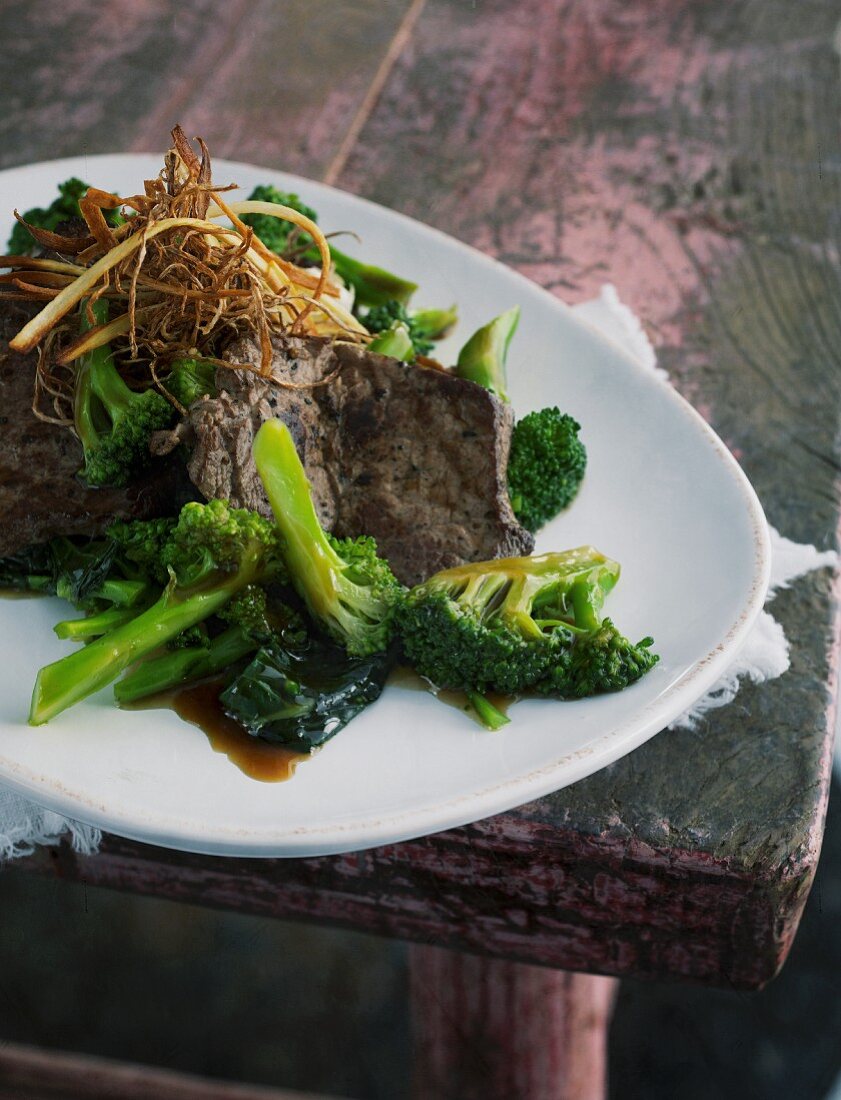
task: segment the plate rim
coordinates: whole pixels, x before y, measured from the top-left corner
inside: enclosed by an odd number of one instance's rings
[[[520,775],[429,806],[350,823],[265,830],[217,826],[212,837],[197,835],[197,821],[157,816],[146,822],[96,803],[0,753],[0,783],[56,813],[128,839],[197,854],[250,858],[297,858],[348,853],[401,842],[463,826],[502,813],[566,787],[621,759],[657,734],[708,690],[737,654],[764,605],[770,579],[771,547],[767,522],[757,494],[738,462],[707,421],[666,379],[654,373],[619,343],[576,314],[575,310],[538,283],[452,235],[384,205],[339,188],[280,169],[221,158],[214,162],[217,171],[258,170],[280,176],[306,189],[347,197],[390,219],[416,227],[469,254],[472,262],[501,269],[566,315],[567,320],[622,359],[627,368],[667,395],[679,414],[688,417],[704,435],[740,491],[753,537],[754,569],[751,587],[733,622],[716,646],[664,689],[659,696],[629,718],[601,734],[595,742]],[[49,168],[60,174],[62,167],[103,161],[148,162],[156,153],[83,154],[14,166],[0,171],[0,179]],[[563,771],[564,779],[559,785],[557,775]]]

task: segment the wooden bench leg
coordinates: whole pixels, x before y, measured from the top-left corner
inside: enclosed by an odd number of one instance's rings
[[[414,1095],[417,1100],[604,1100],[606,1093],[606,1037],[617,983],[615,979],[571,973],[479,957],[433,947],[410,947],[410,972],[414,1050]]]

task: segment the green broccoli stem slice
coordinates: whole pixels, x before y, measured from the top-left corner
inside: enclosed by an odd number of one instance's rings
[[[377,306],[392,300],[396,300],[406,305],[419,286],[415,283],[404,279],[380,267],[364,263],[349,256],[330,244],[330,251],[333,264],[337,274],[355,291],[356,300],[359,304],[367,306]],[[321,259],[316,248],[307,252],[307,259],[317,262]]]
[[[92,373],[95,361],[110,359],[111,351],[107,345],[92,350],[79,358],[74,386],[74,424],[77,435],[86,453],[94,449],[98,443],[100,434],[95,420],[93,403],[94,393]],[[87,302],[82,303],[80,318],[80,330],[83,334],[95,326],[106,323],[108,319],[108,304],[106,300],[100,299],[90,305],[90,313]],[[93,314],[93,325],[90,321]]]
[[[458,319],[457,307],[453,306],[448,309],[435,309],[411,310],[409,314],[415,335],[434,340],[443,337],[456,323]]]
[[[221,575],[216,583],[201,584],[191,589],[181,589],[172,582],[152,606],[127,623],[103,635],[85,647],[41,669],[38,674],[33,692],[29,721],[33,725],[40,725],[115,680],[128,666],[219,610],[238,592],[260,577],[263,555],[261,547],[246,551],[236,572]]]
[[[469,703],[483,727],[495,732],[509,723],[510,719],[490,702],[487,697],[476,691],[466,691],[466,695]]]
[[[113,607],[107,610],[79,619],[62,621],[56,624],[53,629],[58,638],[65,640],[74,640],[83,641],[100,636],[136,617],[138,613],[137,609],[129,607]]]
[[[290,577],[318,621],[327,622],[333,617],[342,592],[346,564],[332,546],[319,521],[313,504],[307,477],[288,428],[277,419],[264,422],[256,437],[253,450],[256,465],[284,541],[284,555]]]
[[[232,626],[212,640],[208,646],[194,646],[165,653],[148,659],[140,664],[114,686],[114,695],[119,704],[129,703],[193,681],[217,674],[259,648],[260,644],[250,633],[240,626]]]
[[[415,349],[407,326],[400,322],[396,322],[389,328],[382,332],[369,343],[368,350],[405,362],[412,362],[415,357]]]
[[[455,370],[457,376],[479,384],[493,393],[502,401],[508,403],[506,361],[508,349],[519,322],[520,310],[516,305],[476,331],[460,350]]]

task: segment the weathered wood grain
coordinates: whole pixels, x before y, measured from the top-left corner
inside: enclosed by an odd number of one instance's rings
[[[0,1046],[0,1100],[144,1100],[249,1100],[332,1100],[325,1096],[264,1087],[228,1083],[197,1076],[85,1055],[49,1052],[25,1045],[3,1042]]]
[[[412,1094],[419,1100],[486,1100],[497,1097],[510,1100],[605,1100],[607,1033],[617,983],[606,978],[560,972],[493,959],[489,960],[434,948],[414,947],[410,953],[410,962],[415,1073]]]
[[[771,520],[785,535],[823,547],[834,544],[839,516],[837,426],[841,292],[839,285],[839,66],[832,44],[838,13],[832,0],[705,0],[524,0],[429,0],[338,178],[340,184],[419,217],[498,256],[570,301],[588,297],[608,280],[645,320],[672,378],[732,446],[760,493]],[[229,861],[158,851],[111,837],[99,856],[84,860],[65,849],[36,855],[29,864],[96,883],[281,916],[318,920],[535,963],[603,973],[669,976],[748,988],[767,982],[785,958],[810,886],[819,850],[827,790],[838,623],[830,577],[817,573],[777,596],[774,609],[793,645],[793,670],[772,684],[743,687],[733,706],[711,714],[696,732],[666,732],[624,760],[576,786],[473,827],[357,855],[285,862]],[[326,99],[323,132],[292,166],[340,164]],[[187,121],[213,113],[195,74],[184,102]],[[249,119],[262,101],[255,85],[242,86],[238,112]],[[229,127],[229,156],[251,156],[248,132]],[[260,70],[263,34],[241,48]]]
[[[356,0],[313,5],[305,0],[230,0],[226,3],[112,0],[94,6],[84,0],[55,4],[45,0],[9,0],[0,6],[0,37],[5,51],[0,95],[0,167],[86,152],[163,151],[174,123],[181,122],[188,134],[202,134],[214,153],[317,176],[323,172],[350,127],[409,5],[409,0],[381,0],[375,5]]]

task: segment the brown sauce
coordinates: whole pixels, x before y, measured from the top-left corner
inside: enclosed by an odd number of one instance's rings
[[[184,720],[198,727],[205,733],[213,750],[223,754],[248,777],[264,782],[280,782],[291,778],[299,762],[308,759],[310,755],[268,743],[250,735],[238,722],[226,715],[219,701],[222,684],[218,679],[165,692],[132,705],[131,709],[142,709],[167,707],[172,709]]]
[[[388,680],[388,685],[415,691],[425,691],[435,696],[441,703],[463,712],[478,721],[464,691],[449,689],[438,689],[408,666],[397,666],[391,673]],[[502,713],[507,715],[510,706],[517,701],[516,697],[494,693],[484,693],[488,701]]]

